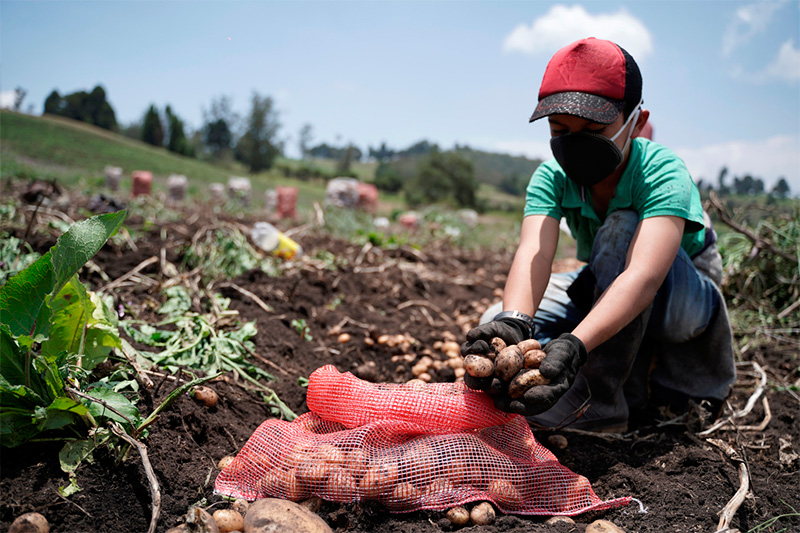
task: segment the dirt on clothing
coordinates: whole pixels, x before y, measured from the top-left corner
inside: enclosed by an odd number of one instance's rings
[[[293,234],[306,252],[277,278],[255,269],[217,286],[241,321],[257,321],[256,363],[277,378],[268,384],[297,415],[306,412],[305,389],[297,382],[326,363],[374,382],[403,382],[411,378],[412,357],[433,349],[435,342],[455,337],[459,343],[502,289],[513,251],[465,250],[440,241],[419,250],[407,245],[397,247],[358,245],[332,237],[309,226]],[[719,449],[701,437],[695,419],[688,417],[659,426],[655,419],[630,435],[596,435],[564,430],[555,431],[569,440],[565,449],[550,445],[551,431],[534,431],[535,437],[567,467],[588,478],[599,497],[608,500],[629,495],[642,503],[574,517],[576,525],[546,525],[546,517],[499,516],[494,525],[466,527],[471,532],[583,531],[590,522],[603,517],[629,532],[715,532],[719,513],[741,485],[737,465],[724,457]],[[0,527],[6,531],[15,517],[33,510],[46,516],[53,532],[146,532],[150,521],[151,495],[144,468],[136,452],[119,464],[112,455],[99,453],[76,472],[81,491],[65,499],[57,491],[70,480],[59,466],[58,453],[64,442],[38,442],[0,451],[1,480]],[[178,525],[192,505],[223,509],[230,505],[212,492],[220,458],[237,453],[260,423],[273,416],[264,401],[228,374],[208,384],[220,395],[218,406],[208,409],[186,396],[176,401],[155,423],[144,441],[163,496],[158,531]],[[733,525],[746,532],[774,517],[800,509],[800,461],[791,457],[800,447],[800,405],[796,391],[771,385],[740,426],[759,425],[769,409],[772,417],[762,430],[717,430],[710,436],[728,442],[740,455],[749,469],[751,492],[738,511]],[[108,279],[116,280],[151,257],[160,258],[138,273],[162,282],[161,260],[180,265],[182,247],[201,228],[218,220],[200,208],[174,223],[147,228],[134,217],[125,224],[144,233],[132,247],[108,243],[93,260]],[[393,514],[374,502],[344,505],[326,502],[317,513],[337,532],[433,532],[453,530],[440,511]],[[726,413],[742,408],[757,386],[759,377],[747,362],[756,362],[769,373],[770,385],[798,380],[797,355],[778,343],[755,345],[741,352],[740,375]],[[156,320],[153,310],[164,300],[157,286],[127,284],[114,290],[115,301],[136,312],[139,318]],[[155,375],[153,388],[142,388],[140,409],[145,416],[177,387],[173,378]],[[403,334],[418,340],[408,350],[374,342],[382,335]],[[107,283],[97,270],[85,269],[80,278],[95,291]],[[38,232],[29,239],[36,250],[44,252],[56,239]],[[800,528],[796,514],[763,531]],[[311,340],[304,339],[292,326],[293,319],[307,321]],[[454,381],[452,369],[431,372],[433,381]],[[229,222],[247,226],[252,220],[232,218]],[[350,333],[350,341],[340,344],[338,333]],[[286,221],[277,224],[285,229],[293,226]]]

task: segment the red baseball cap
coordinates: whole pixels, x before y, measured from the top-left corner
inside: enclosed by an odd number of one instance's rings
[[[591,37],[577,41],[559,50],[551,59],[545,71],[538,97],[540,101],[529,121],[556,114],[567,114],[604,124],[612,123],[628,105],[631,111],[641,100],[642,82],[641,73],[635,61],[623,48],[612,42]]]

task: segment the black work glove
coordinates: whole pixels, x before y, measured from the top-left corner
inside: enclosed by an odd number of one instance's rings
[[[588,354],[585,346],[580,339],[569,333],[564,333],[556,339],[548,342],[544,348],[546,355],[541,364],[539,370],[543,376],[551,381],[548,385],[535,386],[526,391],[521,402],[517,400],[510,402],[511,412],[519,412],[523,407],[514,404],[524,403],[524,415],[534,415],[548,410],[568,391],[574,382],[579,369],[585,362]]]
[[[508,345],[514,345],[524,340],[532,338],[534,332],[531,326],[523,320],[509,317],[504,317],[481,325],[470,330],[466,335],[466,342],[461,345],[461,356],[472,354],[488,355],[491,348],[490,343],[493,338],[499,337]],[[466,373],[463,380],[470,389],[484,391],[494,396],[499,394],[505,389],[499,379],[495,377],[477,378]]]

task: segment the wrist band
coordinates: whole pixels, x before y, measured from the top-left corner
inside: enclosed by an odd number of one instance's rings
[[[535,330],[535,323],[532,317],[528,315],[515,310],[513,311],[504,311],[494,316],[493,320],[500,320],[504,318],[510,318],[519,320],[523,322],[528,327],[529,331],[529,338],[533,338]]]

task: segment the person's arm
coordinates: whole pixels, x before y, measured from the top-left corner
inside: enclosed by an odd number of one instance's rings
[[[656,216],[640,221],[630,245],[626,259],[626,268],[604,292],[584,319],[571,333],[581,340],[588,352],[609,339],[629,323],[651,303],[672,265],[679,250],[685,223],[683,218],[672,216]]]
[[[544,215],[530,215],[523,219],[519,244],[510,269],[505,287],[503,301],[503,309],[520,311],[532,317],[538,308],[548,283],[554,258],[557,248],[559,233],[559,221],[552,217]]]

